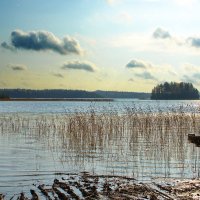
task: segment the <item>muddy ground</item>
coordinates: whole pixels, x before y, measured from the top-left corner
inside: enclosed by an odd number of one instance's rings
[[[92,175],[86,172],[78,174],[67,174],[63,176],[60,180],[55,179],[51,185],[33,185],[35,189],[31,189],[29,193],[23,193],[13,194],[12,198],[7,198],[5,194],[0,194],[0,200],[7,199],[16,200],[37,200],[41,199],[56,200],[79,200],[83,199],[92,200],[130,200],[128,199],[137,200],[170,200],[174,199],[181,200],[200,199],[200,179],[180,181],[178,180],[162,181],[157,181],[149,183],[142,183],[137,181],[133,178],[116,176],[102,176]]]

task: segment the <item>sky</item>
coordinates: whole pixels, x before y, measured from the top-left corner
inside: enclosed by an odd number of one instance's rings
[[[93,91],[100,90],[150,92],[154,86],[165,81],[186,82],[191,82],[200,91],[200,0],[42,0],[0,0],[0,88],[52,89],[77,89]]]

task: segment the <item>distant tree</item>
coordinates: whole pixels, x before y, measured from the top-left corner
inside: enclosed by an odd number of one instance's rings
[[[4,98],[8,97],[13,98],[102,98],[102,97],[94,92],[87,91],[81,90],[72,90],[54,89],[37,90],[25,89],[0,89],[0,97]]]
[[[153,89],[151,95],[151,99],[156,100],[162,100],[166,99],[167,100],[169,99],[174,100],[179,99],[186,100],[199,99],[199,92],[196,88],[195,89],[191,83],[187,83],[181,82],[180,83],[172,82],[170,83],[166,82],[162,84],[159,84],[155,87]]]
[[[0,94],[4,94],[4,96],[8,96],[11,98],[132,98],[145,99],[149,99],[151,94],[150,93],[134,92],[111,91],[103,91],[99,90],[95,91],[73,90],[55,89],[53,89],[35,90],[27,89],[0,89]]]
[[[0,99],[9,99],[9,96],[6,94],[2,92],[0,94]]]

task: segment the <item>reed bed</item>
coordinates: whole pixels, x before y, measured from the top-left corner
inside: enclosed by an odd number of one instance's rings
[[[133,107],[126,107],[121,111],[110,110],[107,112],[99,113],[92,108],[87,112],[77,111],[73,113],[27,116],[24,115],[0,116],[0,134],[13,134],[22,133],[29,137],[33,137],[39,140],[43,140],[52,151],[54,151],[62,149],[62,159],[79,163],[87,158],[91,162],[96,162],[95,153],[101,156],[97,159],[103,162],[109,162],[109,166],[116,161],[124,163],[124,168],[134,161],[134,155],[142,159],[136,162],[146,162],[154,160],[155,167],[158,165],[170,169],[170,160],[178,160],[183,162],[177,163],[177,168],[185,168],[186,162],[186,158],[185,153],[188,148],[187,135],[193,133],[197,135],[200,134],[200,113],[186,113],[181,110],[174,112],[154,112],[149,109],[144,111]],[[195,165],[199,160],[197,153],[193,161]],[[170,170],[166,170],[166,177],[170,172]],[[74,155],[80,156],[75,158]]]

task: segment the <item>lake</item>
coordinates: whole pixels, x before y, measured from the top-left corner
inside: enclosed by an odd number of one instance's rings
[[[0,102],[0,192],[11,196],[22,191],[27,192],[36,185],[41,183],[50,184],[53,180],[67,173],[77,173],[86,171],[97,174],[114,175],[124,175],[133,177],[140,181],[148,182],[160,178],[178,178],[178,179],[199,177],[199,159],[200,155],[199,148],[187,141],[187,133],[200,133],[199,117],[200,105],[200,101],[158,101],[126,99],[118,99],[112,102],[32,102]]]
[[[39,102],[35,101],[29,102],[31,101],[19,101],[21,102],[15,101],[0,101],[0,113],[29,113],[33,114],[50,113],[60,113],[73,112],[76,110],[81,110],[82,112],[87,111],[92,107],[98,111],[102,112],[110,110],[118,110],[116,111],[124,110],[124,107],[135,107],[147,111],[150,109],[155,112],[162,111],[174,111],[182,109],[186,112],[199,112],[200,106],[200,101],[196,100],[192,101],[188,100],[166,100],[156,101],[148,100],[126,99],[116,99],[112,102],[103,102],[75,101],[74,102],[70,101],[49,101],[43,102],[45,101]]]

